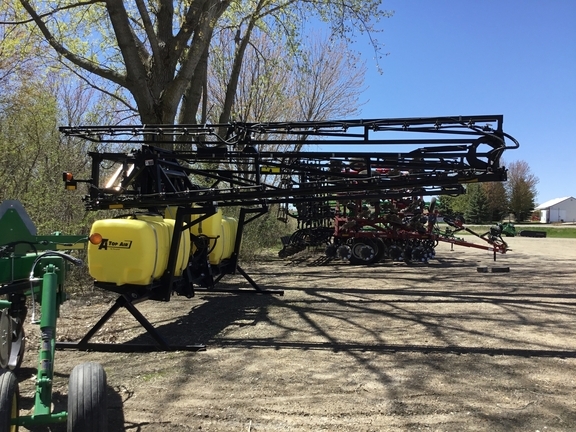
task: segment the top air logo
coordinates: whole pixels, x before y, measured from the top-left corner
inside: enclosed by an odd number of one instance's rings
[[[102,241],[100,244],[98,249],[102,249],[106,250],[111,249],[130,249],[132,245],[132,241],[130,240],[116,241],[108,239],[102,239]]]

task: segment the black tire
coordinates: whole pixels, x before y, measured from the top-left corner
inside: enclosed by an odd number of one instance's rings
[[[0,311],[0,368],[3,369],[7,368],[10,359],[12,343],[12,322],[13,322],[8,309],[7,308]]]
[[[330,244],[326,247],[325,252],[326,257],[331,258],[336,258],[337,256],[338,249],[336,245],[332,244]]]
[[[362,265],[373,264],[376,260],[377,252],[378,252],[376,244],[372,240],[368,239],[356,239],[353,244],[351,248],[352,253],[349,260],[352,265]]]
[[[413,246],[406,246],[403,251],[402,253],[403,261],[408,264],[410,264],[412,261]]]
[[[18,432],[18,426],[10,424],[12,420],[17,419],[19,414],[19,399],[18,382],[14,373],[8,370],[4,370],[0,376],[0,432]]]
[[[74,368],[70,376],[68,398],[68,415],[67,432],[107,432],[108,426],[106,375],[104,369],[99,363],[92,362],[88,362],[79,365]]]
[[[524,231],[520,231],[519,235],[522,237],[542,238],[546,238],[547,234],[545,231],[538,231],[522,230]]]
[[[18,324],[19,330],[18,329],[13,332],[13,338],[12,345],[11,354],[8,366],[9,370],[18,370],[22,364],[25,352],[26,346],[25,332],[23,326],[20,324]]]
[[[377,253],[375,258],[375,262],[379,262],[384,259],[387,255],[388,249],[383,239],[379,238],[375,239],[375,244],[377,248]]]

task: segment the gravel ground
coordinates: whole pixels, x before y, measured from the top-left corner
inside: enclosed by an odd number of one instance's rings
[[[304,254],[290,261],[271,258],[243,267],[262,288],[285,290],[283,295],[198,294],[194,299],[175,298],[168,303],[144,302],[137,306],[165,338],[178,345],[205,343],[206,351],[190,352],[117,353],[57,351],[54,387],[55,409],[66,409],[68,376],[75,365],[87,361],[99,361],[107,371],[110,431],[358,431],[576,431],[576,290],[576,239],[537,239],[516,237],[507,239],[512,250],[494,263],[490,251],[439,244],[436,258],[427,265],[411,265],[386,262],[364,267],[338,263],[321,264],[316,255]],[[78,340],[115,301],[110,294],[95,293],[65,302],[58,326],[60,340]],[[96,334],[95,341],[118,342],[145,342],[150,340],[132,316],[122,309]],[[25,414],[33,405],[38,329],[28,325],[28,352],[19,374],[22,410]],[[223,279],[223,286],[248,286],[240,275]],[[509,267],[506,273],[478,273],[477,267]]]

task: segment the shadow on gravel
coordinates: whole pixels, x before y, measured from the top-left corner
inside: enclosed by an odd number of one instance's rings
[[[326,277],[319,287],[287,287],[277,280],[262,288],[284,290],[295,295],[283,297],[255,294],[202,293],[187,307],[185,299],[175,299],[174,311],[184,311],[178,318],[168,321],[168,317],[157,318],[152,324],[158,333],[170,344],[182,346],[200,344],[222,348],[241,348],[240,353],[251,350],[286,350],[340,352],[347,353],[359,365],[385,381],[388,377],[362,353],[372,352],[393,356],[397,353],[417,353],[428,357],[416,356],[418,362],[427,361],[442,365],[462,354],[524,358],[576,358],[576,351],[552,345],[549,349],[531,349],[531,345],[538,348],[547,346],[524,343],[513,334],[509,336],[511,343],[498,334],[495,344],[483,344],[481,339],[470,340],[459,345],[458,341],[449,337],[452,332],[463,332],[480,337],[493,335],[476,333],[477,329],[461,325],[442,308],[430,308],[436,315],[430,319],[426,311],[418,307],[410,308],[405,303],[492,303],[498,305],[492,316],[484,316],[480,312],[465,316],[466,320],[491,319],[495,325],[489,331],[506,333],[505,314],[509,314],[518,326],[526,325],[523,305],[537,306],[550,329],[558,329],[561,321],[554,316],[554,308],[561,308],[556,313],[565,317],[575,303],[576,295],[567,289],[541,294],[525,284],[507,287],[480,287],[476,292],[472,285],[459,285],[450,290],[444,283],[439,291],[425,286],[410,288],[382,288],[330,287]],[[121,408],[132,395],[128,389],[108,388],[110,431],[129,431],[150,430],[148,424],[126,423]],[[413,344],[423,339],[406,339],[408,343],[388,344],[381,336],[390,324],[407,329],[419,337],[425,332],[436,337],[429,343]],[[154,340],[142,329],[141,334],[131,338],[124,344],[149,344],[154,352]],[[172,304],[149,301],[141,308],[144,315],[153,308],[156,316]],[[347,340],[337,335],[337,326],[347,326],[355,332]],[[66,409],[67,395],[57,394],[57,409]],[[410,280],[415,275],[395,274],[396,279]],[[250,330],[259,324],[266,324],[264,334],[259,329]],[[318,336],[313,340],[306,340],[306,333]],[[392,409],[402,410],[401,402],[397,402]],[[34,400],[28,399],[26,403],[31,407]],[[49,431],[45,428],[33,430],[37,432]],[[405,361],[405,356],[398,356],[399,361]],[[31,371],[21,371],[30,377]],[[288,317],[284,322],[278,317]],[[407,403],[406,410],[413,406]]]
[[[576,293],[529,293],[525,291],[520,292],[503,289],[493,291],[451,291],[431,290],[413,289],[409,288],[405,289],[390,289],[332,288],[301,289],[312,296],[318,293],[349,294],[371,296],[393,296],[395,299],[388,299],[384,297],[378,300],[389,302],[416,301],[410,297],[418,297],[418,303],[446,303],[446,298],[454,301],[471,302],[512,303],[524,304],[541,303],[550,303],[543,300],[549,299],[560,300],[564,299],[567,300],[576,299]],[[572,304],[576,306],[575,302],[567,302],[563,303],[554,301],[555,304]],[[406,297],[405,301],[396,297]]]
[[[325,258],[318,258],[313,260],[307,259],[295,260],[285,263],[283,267],[296,267],[300,268],[313,267],[321,267],[324,269],[327,267],[344,268],[348,271],[352,272],[356,271],[360,273],[365,273],[366,269],[387,269],[401,267],[408,269],[444,268],[463,267],[475,267],[476,263],[459,259],[441,258],[437,258],[432,260],[427,263],[414,262],[392,261],[388,260],[372,264],[364,265],[353,265],[344,261]],[[265,275],[265,272],[256,272],[259,274]],[[301,274],[306,272],[298,272]],[[499,260],[495,262],[500,263]],[[270,275],[273,273],[267,273]]]
[[[406,345],[373,345],[346,343],[342,344],[322,343],[296,342],[278,342],[267,340],[250,339],[239,341],[238,340],[230,341],[224,340],[218,341],[218,345],[223,346],[251,348],[295,349],[304,350],[329,350],[335,352],[373,352],[393,354],[398,353],[443,354],[482,354],[492,356],[537,357],[576,358],[576,351],[562,350],[513,349],[497,348],[468,347],[462,346],[428,346]]]
[[[274,305],[280,305],[282,300],[273,295],[247,294],[238,295],[230,294],[201,294],[203,303],[192,308],[188,314],[178,318],[172,322],[155,327],[158,332],[169,344],[180,345],[209,344],[214,342],[216,336],[231,326],[240,327],[257,325],[257,323],[270,321],[268,316],[269,308]],[[154,342],[148,334],[143,334],[130,340],[126,344],[144,344]]]
[[[203,344],[211,346],[273,349],[328,350],[335,352],[375,352],[391,354],[405,352],[426,354],[435,353],[456,355],[465,354],[482,354],[493,356],[576,358],[576,351],[567,350],[510,348],[495,348],[468,346],[401,345],[324,342],[290,341],[268,338],[227,339],[225,335],[227,329],[254,326],[260,323],[271,322],[269,315],[270,307],[287,308],[299,315],[306,315],[314,310],[314,300],[307,302],[288,302],[275,296],[265,295],[203,295],[203,303],[191,309],[189,313],[170,323],[156,327],[157,331],[170,343],[180,345]],[[474,292],[447,292],[427,290],[369,290],[370,295],[392,295],[395,299],[379,299],[374,301],[384,301],[388,303],[401,302],[397,297],[402,296],[418,298],[417,302],[432,302],[437,301],[432,299],[425,300],[421,297],[448,297],[457,302],[482,302],[527,304],[542,303],[544,299],[575,299],[576,294],[538,294]],[[327,292],[355,294],[366,294],[368,290],[356,289],[324,289],[305,290],[311,298]],[[153,339],[145,333],[130,340],[126,344],[141,344],[152,343]],[[328,328],[320,330],[328,335]],[[447,300],[436,300],[443,303]]]

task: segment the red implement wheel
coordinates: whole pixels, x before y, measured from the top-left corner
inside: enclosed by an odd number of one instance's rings
[[[377,248],[377,252],[375,260],[375,262],[378,262],[382,260],[387,256],[388,249],[383,239],[379,238],[375,239],[375,244]]]
[[[356,239],[353,244],[351,248],[351,252],[350,263],[355,265],[362,264],[371,264],[375,262],[377,258],[378,251],[377,246],[375,242],[369,239]]]

